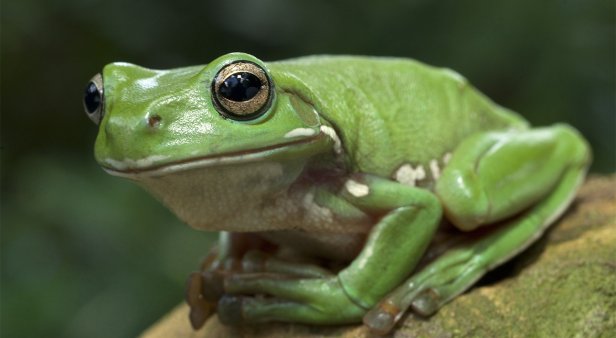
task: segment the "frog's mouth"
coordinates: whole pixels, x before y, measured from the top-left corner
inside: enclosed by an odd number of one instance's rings
[[[202,156],[156,165],[148,165],[148,162],[153,162],[163,158],[149,158],[138,160],[129,160],[119,161],[111,159],[105,159],[101,165],[103,169],[111,175],[135,179],[142,177],[147,177],[162,176],[171,173],[201,168],[252,162],[256,162],[266,160],[275,160],[282,155],[286,157],[292,153],[299,153],[302,157],[314,155],[324,150],[320,145],[327,147],[327,143],[334,142],[334,150],[340,141],[334,131],[332,135],[333,128],[328,129],[321,128],[320,132],[312,136],[255,149]]]

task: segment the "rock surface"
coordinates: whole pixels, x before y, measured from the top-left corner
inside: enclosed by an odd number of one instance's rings
[[[616,174],[605,177],[591,177],[579,192],[576,200],[567,213],[548,232],[544,237],[515,259],[487,275],[479,284],[441,309],[436,315],[426,319],[411,314],[406,316],[389,336],[396,337],[616,337]],[[214,315],[202,329],[196,332],[192,331],[187,319],[188,308],[183,303],[146,331],[142,338],[179,337],[203,338],[208,337],[371,337],[370,333],[361,325],[351,326],[323,327],[289,324],[271,324],[237,328],[224,327]]]

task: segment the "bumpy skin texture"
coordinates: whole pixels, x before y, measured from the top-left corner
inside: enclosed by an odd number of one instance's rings
[[[566,124],[532,130],[522,118],[488,100],[452,70],[434,68],[409,59],[352,57],[308,57],[266,64],[253,56],[232,52],[205,65],[159,72],[127,64],[110,64],[102,73],[100,130],[95,147],[96,158],[108,172],[138,181],[187,223],[199,229],[223,231],[218,250],[212,253],[202,268],[189,279],[187,299],[192,308],[191,323],[198,328],[215,309],[224,323],[235,324],[274,321],[333,324],[363,321],[377,333],[388,332],[408,307],[428,316],[471,285],[486,272],[527,247],[564,211],[585,175],[591,152],[582,137]],[[270,90],[267,102],[251,119],[234,118],[233,112],[221,111],[216,83],[223,71],[247,63],[261,68],[269,81],[256,91]],[[451,223],[461,231],[448,231],[461,239],[453,246],[435,240],[440,224]],[[289,251],[338,263],[321,266],[281,256]],[[440,248],[438,257],[423,258],[431,243]]]

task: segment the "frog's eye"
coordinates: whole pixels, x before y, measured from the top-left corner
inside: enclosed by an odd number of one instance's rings
[[[97,73],[90,81],[86,86],[84,94],[83,103],[85,111],[88,116],[94,123],[98,125],[102,119],[103,115],[103,80],[101,75]]]
[[[217,73],[212,84],[213,100],[217,108],[222,115],[236,120],[248,120],[256,118],[262,115],[268,108],[271,101],[272,86],[269,77],[263,68],[258,65],[251,62],[243,61],[228,64]]]

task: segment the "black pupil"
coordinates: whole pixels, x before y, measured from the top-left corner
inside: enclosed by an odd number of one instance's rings
[[[84,97],[84,101],[87,112],[91,114],[97,111],[100,106],[101,102],[101,96],[99,91],[95,83],[91,82],[86,86]]]
[[[238,102],[250,100],[258,93],[262,86],[261,80],[253,74],[246,72],[240,72],[231,75],[224,80],[219,89],[220,94],[225,98],[229,100]]]

